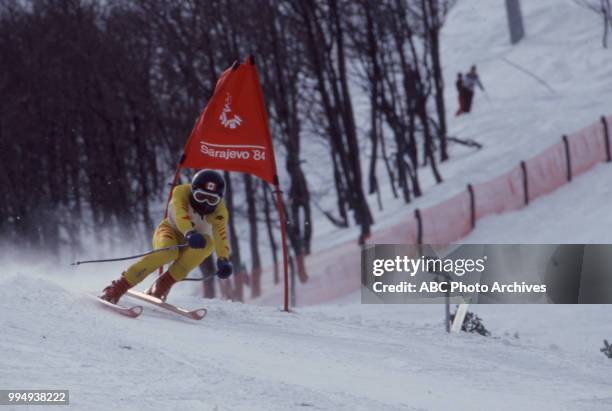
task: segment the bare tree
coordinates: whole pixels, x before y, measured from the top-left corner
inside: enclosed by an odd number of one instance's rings
[[[265,0],[247,3],[236,0],[126,0],[0,0],[0,163],[0,182],[12,195],[0,197],[0,237],[21,240],[34,247],[56,251],[66,243],[78,248],[81,232],[96,227],[122,227],[125,235],[152,231],[159,218],[152,210],[167,198],[167,182],[182,152],[184,142],[211,94],[220,73],[238,59],[254,53],[261,79],[278,158],[285,161],[281,169],[292,267],[303,282],[308,278],[304,257],[310,253],[315,220],[313,206],[339,228],[359,225],[361,242],[370,234],[373,220],[364,185],[383,207],[381,188],[388,179],[393,194],[407,201],[423,194],[418,180],[424,166],[430,168],[438,182],[442,179],[436,164],[448,158],[439,33],[453,0]],[[259,248],[261,222],[265,222],[274,264],[274,282],[278,282],[278,243],[274,233],[280,222],[274,217],[272,192],[247,176],[239,178],[226,172],[226,204],[230,214],[229,231],[235,277],[217,283],[221,296],[241,301],[249,284],[253,296],[260,294],[259,277],[263,263]],[[317,166],[330,177],[327,186],[313,191],[306,169],[314,163],[306,149],[316,139],[329,162]],[[367,131],[357,128],[354,83],[364,91],[369,99]],[[250,252],[246,259],[238,237],[243,223],[249,227]],[[335,203],[328,211],[318,201],[326,190],[335,194]],[[215,283],[203,285],[205,296],[216,296]],[[202,264],[207,273],[215,270],[213,258]],[[362,173],[363,159],[367,159],[367,176]],[[243,267],[251,268],[250,283]]]

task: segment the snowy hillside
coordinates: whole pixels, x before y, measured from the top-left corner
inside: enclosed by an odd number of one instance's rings
[[[601,26],[595,15],[570,0],[529,0],[521,2],[527,36],[516,46],[510,46],[504,5],[502,1],[460,0],[450,12],[442,31],[442,60],[444,71],[446,104],[450,135],[476,140],[485,146],[480,152],[454,144],[450,145],[451,161],[439,165],[444,182],[436,186],[428,167],[421,170],[424,196],[407,205],[400,199],[394,199],[387,186],[383,212],[378,210],[375,196],[370,196],[369,201],[376,220],[375,230],[396,224],[412,213],[415,207],[425,208],[465,189],[467,184],[486,181],[513,168],[522,160],[529,158],[560,140],[562,134],[571,133],[598,121],[600,116],[612,114],[612,52],[601,47]],[[474,111],[468,115],[456,117],[457,97],[454,82],[458,71],[466,72],[472,64],[476,64],[487,94],[476,91]],[[315,249],[325,248],[332,244],[356,240],[358,234],[353,230],[338,230],[321,215],[315,223]],[[305,166],[315,192],[330,179],[322,174],[320,164],[327,157],[315,156],[317,161],[310,161],[307,153]],[[368,129],[367,103],[361,103],[362,114],[356,117],[363,131]],[[507,61],[517,64],[547,82],[553,91],[511,65]],[[386,175],[381,163],[380,175]],[[328,198],[328,203],[333,204],[334,198]]]
[[[436,305],[360,305],[358,293],[322,306],[299,307],[291,315],[278,310],[281,301],[268,276],[262,279],[267,306],[201,299],[201,284],[182,283],[175,286],[169,301],[188,307],[207,306],[209,316],[197,323],[147,306],[138,320],[121,317],[100,307],[85,294],[97,293],[123,270],[125,263],[72,267],[28,253],[4,252],[0,257],[4,272],[0,276],[0,388],[31,389],[70,389],[71,409],[91,411],[188,410],[525,410],[612,411],[611,361],[599,352],[604,338],[612,339],[612,309],[604,305],[546,306],[471,306],[493,334],[488,338],[472,335],[447,335],[442,325],[443,307]],[[376,198],[369,198],[376,220],[375,230],[400,223],[418,207],[430,206],[464,189],[466,184],[489,180],[557,141],[563,133],[575,131],[612,112],[612,53],[600,46],[600,21],[570,0],[522,0],[527,36],[518,46],[509,47],[503,1],[459,0],[449,15],[442,38],[450,135],[477,140],[485,146],[480,152],[453,145],[451,161],[440,166],[445,183],[435,186],[426,169],[422,171],[425,196],[408,205],[386,193],[383,211],[376,211]],[[612,242],[612,164],[602,164],[559,190],[537,200],[521,211],[484,218],[464,243]],[[474,113],[455,118],[456,98],[453,84],[456,73],[476,63],[490,99],[477,92]],[[315,225],[314,252],[357,238],[356,229],[337,230],[319,212]],[[118,236],[114,243],[99,241],[87,247],[86,257],[118,255],[140,248],[143,244],[123,244]],[[313,159],[303,164],[313,186],[327,179]],[[551,91],[507,62],[521,65],[550,83]],[[367,116],[358,116],[361,128],[366,128]],[[266,245],[262,244],[262,258],[269,261]],[[137,303],[126,297],[124,303]]]
[[[609,389],[609,360],[598,352],[602,340],[598,328],[612,320],[611,312],[603,307],[488,307],[478,310],[494,333],[494,338],[445,335],[440,323],[442,312],[441,306],[327,306],[286,314],[274,309],[217,301],[208,302],[209,316],[197,323],[147,308],[138,320],[124,318],[99,308],[83,296],[37,277],[13,276],[0,282],[0,327],[4,330],[0,345],[2,362],[1,387],[70,389],[71,409],[80,410],[285,410],[289,409],[350,410],[392,409],[413,410],[518,410],[556,409],[602,411],[612,408],[612,395]],[[202,299],[184,297],[177,300],[188,307],[202,305]]]
[[[442,32],[442,55],[446,85],[446,100],[450,135],[473,139],[484,145],[482,151],[451,144],[451,160],[439,166],[445,182],[436,186],[429,169],[422,169],[424,196],[407,205],[400,199],[394,199],[388,186],[383,200],[384,210],[378,210],[375,195],[369,198],[376,223],[372,230],[398,225],[412,217],[415,208],[426,208],[465,190],[467,184],[485,182],[512,169],[522,160],[532,157],[560,140],[561,135],[579,130],[598,121],[600,116],[612,113],[612,52],[601,47],[601,29],[592,12],[578,6],[571,0],[521,1],[527,35],[516,47],[509,44],[504,2],[460,0],[450,12]],[[465,72],[471,64],[476,64],[488,95],[477,91],[474,111],[468,115],[454,117],[457,101],[454,82],[457,71]],[[557,223],[558,230],[549,232],[547,226],[537,231],[542,241],[572,243],[586,238],[592,241],[609,242],[611,237],[603,227],[602,220],[593,218],[590,224],[575,230],[563,230],[561,221]],[[336,244],[355,243],[358,236],[357,229],[337,229],[320,215],[314,225],[313,250],[324,250]],[[516,242],[536,242],[526,224],[515,226],[513,220],[521,211],[503,218],[507,227],[497,224],[494,229],[476,234],[479,242],[504,242],[506,238]],[[573,187],[565,188],[564,200],[573,202],[585,195],[590,195],[581,202],[586,207],[599,209],[598,215],[606,212],[603,202],[599,202],[599,197],[606,194],[604,170],[575,191]],[[547,82],[547,87],[507,62],[511,61]],[[310,167],[316,188],[319,174],[315,165],[307,161],[304,167]],[[367,115],[361,115],[361,127],[367,130]],[[263,278],[265,286],[270,287],[270,278]],[[512,230],[513,236],[503,236],[506,230]],[[587,190],[584,185],[592,185],[595,189]],[[552,219],[564,216],[551,214]]]

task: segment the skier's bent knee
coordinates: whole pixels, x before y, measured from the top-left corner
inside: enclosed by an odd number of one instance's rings
[[[230,267],[224,270],[231,274],[230,251],[227,234],[228,213],[223,200],[225,188],[225,182],[221,174],[212,170],[200,170],[193,178],[191,182],[174,187],[168,209],[168,215],[159,225],[154,238],[154,247],[158,249],[170,246],[188,240],[189,248],[158,251],[151,254],[129,267],[121,278],[104,289],[100,297],[115,304],[127,290],[144,279],[149,274],[165,264],[173,262],[168,271],[156,281],[157,287],[152,291],[153,295],[165,298],[172,284],[183,279],[208,256],[214,251],[219,259]]]

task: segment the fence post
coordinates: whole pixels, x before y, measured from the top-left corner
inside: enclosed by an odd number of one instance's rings
[[[572,175],[571,158],[571,154],[568,140],[567,135],[563,135],[562,138],[563,143],[564,143],[566,159],[567,175],[567,181],[570,182],[572,181]]]
[[[472,229],[474,229],[476,224],[475,201],[475,197],[474,190],[472,184],[468,184],[467,187],[470,199],[470,215],[471,225]]]
[[[415,212],[415,217],[417,221],[417,244],[422,246],[423,242],[423,231],[422,220],[420,210],[416,207],[414,214]]]
[[[523,179],[524,197],[524,204],[527,205],[529,204],[529,200],[528,179],[528,174],[526,165],[525,161],[521,161],[520,165],[521,167]]]
[[[601,121],[603,126],[605,143],[606,150],[606,154],[607,162],[611,162],[612,160],[612,153],[610,147],[610,138],[608,125],[605,116],[601,116]]]

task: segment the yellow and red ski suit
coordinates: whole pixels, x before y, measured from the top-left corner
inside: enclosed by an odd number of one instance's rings
[[[160,267],[171,262],[169,272],[175,281],[182,281],[188,274],[211,254],[214,248],[218,258],[228,258],[230,253],[226,230],[228,221],[228,213],[223,200],[219,203],[211,214],[201,215],[195,212],[192,208],[189,201],[190,193],[190,184],[182,184],[174,188],[168,210],[168,216],[157,227],[152,240],[153,248],[157,249],[185,243],[185,235],[188,231],[195,230],[204,236],[206,243],[205,248],[199,249],[186,247],[181,249],[162,251],[145,256],[126,270],[123,275],[130,285],[134,286]]]

